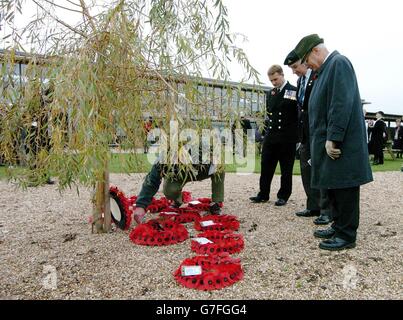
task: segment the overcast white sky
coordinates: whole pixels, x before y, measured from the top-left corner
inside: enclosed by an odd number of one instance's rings
[[[282,1],[262,0],[223,0],[228,9],[229,18],[232,32],[244,34],[249,41],[243,43],[239,41],[238,45],[245,49],[251,63],[261,73],[261,81],[267,85],[271,85],[266,75],[269,66],[273,64],[282,64],[286,56],[295,46],[302,37],[312,33],[316,33],[323,37],[327,46],[331,51],[336,50],[350,59],[356,71],[362,99],[373,103],[366,106],[367,110],[373,112],[381,110],[386,113],[403,114],[403,21],[401,0],[340,0],[336,1],[316,0],[286,0]],[[239,68],[231,67],[231,80],[239,81],[244,77]],[[297,78],[286,65],[284,67],[286,78],[295,85]],[[25,1],[26,8],[32,14],[31,1]],[[64,0],[55,3],[66,4]]]
[[[362,99],[373,103],[366,106],[367,110],[373,112],[382,110],[386,113],[403,114],[403,2],[399,0],[340,0],[336,1],[316,0],[288,0],[282,1],[260,0],[224,0],[229,12],[230,23],[233,32],[239,32],[247,36],[249,42],[242,44],[251,62],[261,75],[261,79],[265,84],[270,85],[266,73],[271,64],[283,64],[285,57],[296,45],[302,37],[312,33],[316,33],[325,40],[325,44],[331,51],[336,50],[350,59],[356,71]],[[286,78],[295,85],[297,78],[286,65],[284,67]],[[233,80],[242,77],[238,70],[234,70]]]

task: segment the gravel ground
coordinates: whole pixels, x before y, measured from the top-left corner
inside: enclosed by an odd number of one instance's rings
[[[138,246],[130,242],[128,232],[118,231],[103,235],[92,235],[88,220],[91,210],[88,190],[83,189],[78,196],[75,190],[69,190],[60,195],[56,186],[45,186],[22,191],[2,180],[0,186],[0,299],[403,299],[402,247],[403,205],[402,198],[403,174],[399,172],[375,173],[375,181],[361,188],[361,219],[356,249],[339,252],[329,252],[318,249],[319,241],[311,235],[316,228],[312,222],[313,218],[298,218],[293,213],[304,208],[305,198],[300,177],[295,175],[293,193],[287,205],[279,208],[274,206],[274,201],[265,204],[251,204],[247,198],[257,192],[259,175],[239,176],[232,174],[226,175],[226,197],[224,213],[233,214],[239,217],[241,224],[240,232],[245,236],[245,250],[239,254],[245,274],[244,280],[220,291],[205,292],[184,288],[177,284],[172,274],[182,260],[193,255],[190,249],[190,240],[174,246],[157,248]],[[129,195],[137,194],[145,174],[129,175],[112,175],[110,180]],[[210,181],[187,184],[185,190],[191,191],[194,197],[210,196]],[[275,176],[271,197],[273,201],[279,185],[279,177]],[[188,230],[195,235],[192,225],[188,225]]]

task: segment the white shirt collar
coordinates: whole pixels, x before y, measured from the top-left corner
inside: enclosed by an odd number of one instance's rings
[[[330,51],[324,60],[323,63],[324,64],[331,54]]]
[[[283,84],[279,89],[279,91],[282,91],[287,84],[288,82],[286,79]]]

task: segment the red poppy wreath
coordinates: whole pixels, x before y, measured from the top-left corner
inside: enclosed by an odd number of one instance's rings
[[[196,256],[196,257],[185,259],[174,273],[175,280],[185,287],[194,289],[207,291],[214,290],[218,290],[231,285],[243,279],[243,271],[241,267],[239,259],[234,259],[228,256]]]
[[[132,208],[133,203],[136,201],[135,197],[127,198],[123,192],[119,190],[116,186],[111,186],[109,191],[110,195],[110,199],[111,217],[114,224],[119,228],[123,230],[127,230],[130,226],[131,222]]]
[[[240,224],[236,217],[231,215],[207,215],[202,218],[194,223],[194,228],[198,231],[217,230],[215,231],[232,230],[238,230],[240,225]]]
[[[198,234],[197,238],[193,238],[191,242],[191,249],[198,254],[204,254],[211,255],[225,253],[233,254],[242,251],[244,247],[244,240],[242,234],[234,234],[230,232],[226,231],[208,231]]]
[[[211,202],[212,202],[211,198],[199,198],[195,200],[193,200],[188,203],[189,207],[199,211],[208,211],[210,207]],[[223,207],[223,203],[219,203],[219,204],[221,208]]]
[[[166,209],[160,213],[160,217],[164,218],[168,218],[178,223],[188,223],[196,221],[200,219],[201,217],[199,212],[200,211],[189,208],[170,208]]]
[[[132,242],[139,245],[154,246],[165,246],[179,243],[185,241],[189,236],[187,229],[182,225],[174,222],[170,220],[156,219],[152,219],[145,223],[141,224],[134,228],[130,234],[130,238]]]
[[[164,197],[159,198],[161,199],[152,198],[152,203],[147,207],[146,211],[148,211],[152,213],[157,213],[169,207],[171,203],[171,201],[170,201]]]

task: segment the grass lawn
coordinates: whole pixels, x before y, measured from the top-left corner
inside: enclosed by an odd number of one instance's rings
[[[136,157],[126,154],[114,154],[112,160],[110,169],[112,173],[116,173],[129,172],[133,173],[142,172],[147,172],[151,169],[151,165],[146,156],[148,155],[140,154]],[[385,154],[385,161],[384,165],[372,166],[372,171],[375,172],[396,171],[400,171],[403,165],[403,159],[397,159],[393,160],[389,154]],[[248,167],[248,172],[252,171],[256,173],[260,173],[260,157],[257,156],[255,160],[255,165],[250,170]],[[226,165],[226,172],[230,172],[232,173],[236,172],[237,168],[243,166],[238,166],[234,164]],[[300,167],[299,162],[300,161],[296,160],[294,166],[293,175],[300,175]],[[6,166],[0,166],[0,179],[6,179]],[[276,174],[280,174],[280,169],[277,165]]]
[[[114,155],[111,166],[111,172],[116,173],[120,173],[126,171],[122,169],[120,163],[127,167],[129,165],[125,164],[129,162],[132,170],[128,170],[128,172],[147,172],[150,170],[151,166],[147,159],[147,155],[139,155],[139,159],[135,162],[134,158],[127,155]],[[384,165],[371,166],[373,172],[400,171],[403,164],[403,159],[397,159],[393,160],[389,154],[385,154],[385,160]],[[238,166],[234,164],[227,164],[226,167],[226,172],[236,172],[238,167],[243,168],[247,165],[242,166]],[[256,173],[260,173],[260,156],[256,156],[254,168],[250,170]],[[300,175],[300,167],[299,160],[296,160],[294,165],[293,172],[294,175]],[[280,174],[280,166],[278,165],[276,169],[276,174]],[[136,171],[135,167],[142,169]]]

